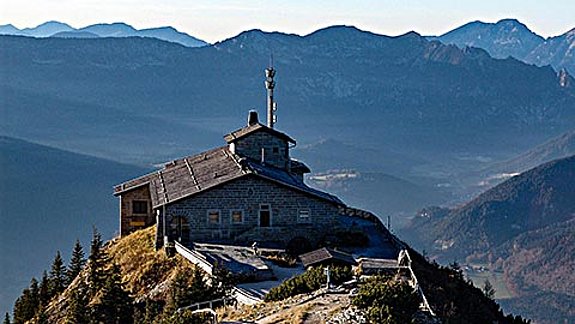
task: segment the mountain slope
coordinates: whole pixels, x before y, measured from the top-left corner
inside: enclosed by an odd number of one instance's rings
[[[417,218],[414,224],[414,232],[426,246],[434,246],[441,250],[440,254],[447,260],[455,258],[460,260],[472,255],[485,255],[507,241],[525,232],[543,228],[556,223],[573,219],[575,211],[575,155],[544,164],[514,177],[487,191],[465,205],[449,211],[430,211]]]
[[[539,66],[551,65],[558,71],[565,69],[575,76],[575,28],[561,35],[545,39],[529,30],[527,26],[514,19],[505,19],[494,23],[486,23],[477,21],[466,24],[440,36],[429,38],[438,40],[446,44],[453,44],[461,48],[468,46],[484,49],[493,57],[503,59],[510,56],[527,63]]]
[[[470,22],[436,38],[447,44],[453,44],[461,48],[468,46],[481,48],[487,51],[491,56],[502,59],[511,56],[521,61],[538,46],[544,42],[544,38],[530,31],[527,26],[514,19],[504,19],[494,23],[486,23],[479,21]]]
[[[112,186],[122,179],[128,179],[147,171],[140,168],[55,149],[8,137],[0,136],[0,226],[0,265],[0,311],[4,312],[8,310],[22,289],[27,286],[32,276],[39,277],[42,270],[47,268],[57,250],[62,250],[63,255],[68,256],[76,238],[83,239],[85,249],[92,225],[96,225],[105,237],[110,237],[117,229],[117,201],[112,195]]]
[[[210,45],[204,41],[179,31],[172,27],[160,27],[158,28],[143,29],[138,31],[138,36],[145,37],[149,37],[167,41],[181,44],[188,47],[200,47]]]
[[[531,51],[524,59],[525,62],[537,65],[537,66],[550,65],[554,67],[558,70],[564,69],[568,70],[571,75],[575,75],[575,28],[574,28],[562,35],[546,39],[545,41]]]
[[[575,243],[573,236],[575,229],[575,155],[546,163],[512,178],[489,190],[463,206],[454,209],[428,208],[420,212],[409,229],[403,231],[409,241],[444,261],[459,260],[474,264],[482,264],[491,269],[503,271],[505,286],[512,292],[512,298],[506,304],[512,312],[521,312],[543,323],[575,320],[575,314],[572,310],[575,300],[575,271]],[[534,301],[547,306],[523,312]]]
[[[486,172],[497,173],[509,173],[522,172],[552,160],[566,157],[575,154],[575,130],[572,130],[551,139],[509,160],[501,162],[491,166]]]

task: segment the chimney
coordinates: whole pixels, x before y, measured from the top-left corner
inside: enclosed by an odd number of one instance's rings
[[[255,125],[259,123],[258,116],[258,115],[257,111],[253,110],[251,110],[249,111],[248,120],[248,126],[250,126]]]

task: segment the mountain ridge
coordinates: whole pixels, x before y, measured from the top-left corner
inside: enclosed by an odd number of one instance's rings
[[[42,38],[49,37],[81,38],[108,37],[147,37],[154,38],[183,45],[187,47],[200,47],[208,45],[208,43],[186,33],[179,31],[173,27],[169,26],[147,28],[139,30],[123,22],[93,24],[80,28],[74,28],[67,24],[56,21],[48,21],[35,27],[20,29],[10,24],[0,26],[0,35],[9,35],[38,37]],[[89,33],[94,36],[86,37]]]
[[[531,31],[527,26],[516,19],[503,19],[493,23],[487,23],[480,21],[476,21],[465,24],[439,36],[432,36],[428,39],[437,40],[447,44],[454,44],[461,48],[468,46],[483,48],[493,57],[503,59],[510,56],[527,63],[539,66],[551,65],[556,70],[567,69],[571,74],[575,74],[575,55],[574,51],[575,37],[571,37],[575,28],[560,35],[545,38]]]

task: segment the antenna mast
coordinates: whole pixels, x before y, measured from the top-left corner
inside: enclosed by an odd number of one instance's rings
[[[265,84],[267,91],[267,126],[272,129],[274,125],[277,121],[277,116],[274,114],[277,109],[277,105],[273,98],[273,93],[275,85],[274,77],[276,72],[273,66],[273,53],[270,56],[270,66],[265,69],[265,73],[266,77]]]

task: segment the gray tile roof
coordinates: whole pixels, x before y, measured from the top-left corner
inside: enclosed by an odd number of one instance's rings
[[[242,158],[230,152],[227,146],[225,146],[191,156],[172,161],[166,164],[163,169],[123,183],[115,187],[114,194],[119,196],[124,192],[137,188],[143,185],[149,185],[153,207],[156,208],[163,205],[168,204],[244,176],[253,175],[294,189],[338,205],[343,205],[343,202],[333,195],[308,187],[295,176],[287,171]]]
[[[259,123],[257,123],[252,125],[248,125],[242,128],[232,132],[224,136],[227,143],[233,142],[238,139],[258,131],[264,131],[274,135],[287,141],[295,144],[296,142],[295,140],[286,134],[278,131],[272,128],[271,128]]]
[[[356,263],[355,259],[349,254],[336,250],[323,247],[319,249],[300,255],[299,257],[305,267],[317,265],[327,261],[333,261],[355,265]]]

